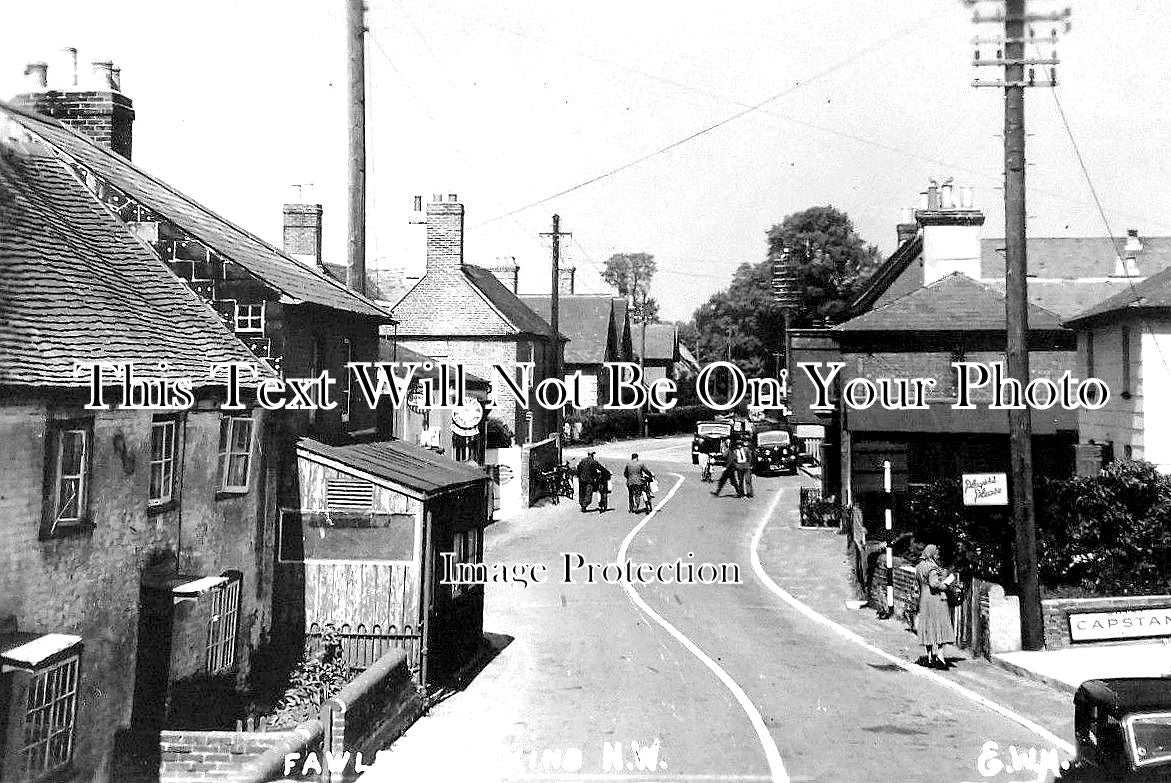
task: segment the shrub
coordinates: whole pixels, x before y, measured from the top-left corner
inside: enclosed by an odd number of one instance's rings
[[[942,558],[958,570],[1008,586],[1014,582],[1013,551],[1013,528],[1007,511],[992,507],[967,507],[963,505],[961,482],[957,479],[916,486],[908,489],[900,516],[904,516],[912,532],[915,546],[907,549],[907,556],[913,560],[924,545],[933,543],[940,547]]]
[[[1091,593],[1136,594],[1171,590],[1171,479],[1148,462],[1127,460],[1109,464],[1099,476],[1041,482],[1037,492],[1039,564],[1042,582],[1049,587],[1076,586]]]
[[[335,624],[327,623],[322,630],[320,652],[307,653],[289,677],[289,686],[278,702],[273,712],[272,728],[291,728],[317,715],[326,701],[337,694],[352,677],[353,673],[342,657],[342,639]]]

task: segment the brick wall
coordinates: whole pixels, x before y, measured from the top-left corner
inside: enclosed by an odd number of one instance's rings
[[[1105,612],[1151,608],[1161,608],[1171,605],[1171,595],[1155,595],[1100,598],[1066,599],[1049,599],[1042,601],[1042,609],[1044,625],[1045,645],[1047,649],[1061,649],[1073,646],[1081,647],[1091,643],[1071,643],[1068,615],[1078,613]],[[1125,644],[1137,642],[1149,643],[1152,639],[1136,639],[1129,641],[1100,642],[1096,644]]]
[[[328,701],[322,710],[322,721],[326,726],[326,749],[338,754],[348,751],[362,754],[366,762],[396,739],[421,715],[425,707],[424,692],[412,677],[408,667],[408,657],[404,651],[394,650],[385,655]]]
[[[251,768],[258,758],[271,749],[295,741],[298,735],[292,731],[257,732],[235,731],[186,731],[164,730],[160,735],[160,758],[159,777],[160,783],[185,783],[189,781],[242,781],[258,779]]]
[[[130,725],[138,641],[139,598],[147,563],[176,563],[176,549],[181,539],[183,568],[213,575],[230,568],[244,573],[239,627],[241,674],[247,669],[248,649],[258,645],[268,626],[269,580],[261,576],[271,538],[260,447],[254,453],[251,490],[247,496],[216,498],[219,412],[192,413],[188,418],[185,452],[180,439],[182,502],[170,511],[147,513],[151,412],[121,410],[97,413],[94,418],[90,499],[92,529],[64,538],[40,541],[46,429],[49,411],[44,401],[12,395],[0,409],[0,501],[6,511],[0,517],[0,620],[13,621],[21,632],[77,634],[83,641],[72,780],[109,780],[117,733]]]
[[[894,586],[895,618],[907,618],[918,609],[919,592],[914,567],[902,558],[895,557],[894,561]],[[878,553],[878,563],[870,580],[868,596],[869,606],[878,611],[886,608],[886,588],[888,581],[888,570],[885,564],[885,549]]]

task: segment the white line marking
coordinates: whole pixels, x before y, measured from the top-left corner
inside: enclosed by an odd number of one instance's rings
[[[716,676],[732,694],[744,711],[760,739],[770,771],[770,779],[775,783],[790,783],[790,778],[786,770],[778,749],[760,713],[740,686],[713,660],[680,631],[653,610],[638,594],[628,582],[623,582],[621,586],[635,606],[664,629]],[[629,547],[634,538],[674,495],[684,482],[684,477],[677,473],[670,473],[678,479],[674,486],[652,511],[628,533],[621,545],[616,558],[617,562],[625,562]]]
[[[760,581],[784,602],[811,620],[824,626],[875,655],[896,665],[908,672],[951,690],[972,701],[985,707],[1033,732],[1052,745],[1072,755],[1075,751],[1072,745],[1037,723],[951,680],[888,653],[870,644],[857,634],[827,617],[823,616],[776,584],[763,568],[759,553],[759,545],[764,531],[785,491],[780,488],[766,510],[753,536],[750,544],[753,568]]]

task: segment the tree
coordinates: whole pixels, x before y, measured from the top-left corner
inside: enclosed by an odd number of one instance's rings
[[[876,247],[868,244],[857,234],[849,217],[843,212],[831,206],[816,206],[790,215],[767,231],[768,249],[766,264],[770,265],[780,260],[787,248],[790,262],[796,265],[803,303],[795,314],[794,325],[808,325],[816,320],[840,321],[863,283],[878,265],[879,255]]]
[[[700,363],[724,360],[731,344],[731,358],[749,377],[776,376],[779,366],[778,358],[783,349],[783,319],[781,311],[772,301],[771,284],[774,259],[778,259],[782,248],[788,247],[799,272],[803,303],[794,320],[794,325],[808,325],[816,318],[838,320],[878,262],[877,248],[868,245],[857,235],[847,215],[829,206],[811,208],[788,216],[768,231],[768,255],[764,261],[755,264],[743,263],[737,268],[727,289],[718,292],[696,310],[692,318],[697,335]]]
[[[619,253],[611,256],[605,263],[602,279],[608,284],[614,287],[622,297],[632,300],[636,308],[635,319],[657,324],[659,307],[657,301],[649,295],[652,280],[657,268],[653,255],[645,253]]]

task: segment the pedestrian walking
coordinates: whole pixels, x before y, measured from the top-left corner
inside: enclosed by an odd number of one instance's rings
[[[639,461],[638,453],[632,453],[631,460],[624,466],[624,476],[628,489],[629,513],[636,513],[640,511],[639,505],[645,488],[653,478],[653,474]]]
[[[745,441],[741,441],[737,448],[738,452],[736,460],[737,468],[737,476],[742,494],[748,498],[753,498],[753,456],[751,446]]]
[[[580,419],[573,422],[572,429],[572,438],[573,442],[580,442],[582,439],[583,423]]]
[[[612,472],[603,464],[595,459],[594,466],[593,488],[599,493],[598,512],[603,513],[608,512],[608,497],[610,490],[610,482],[612,478]]]
[[[568,420],[563,423],[562,432],[563,442],[569,442],[571,438],[572,430],[572,425]]]
[[[730,439],[724,441],[720,449],[725,461],[725,467],[718,480],[716,488],[711,494],[718,497],[725,484],[730,480],[738,498],[743,496],[743,489],[740,484],[737,461],[737,451]]]
[[[593,497],[593,484],[595,477],[597,462],[595,458],[596,451],[589,451],[586,457],[581,459],[576,466],[576,474],[578,481],[578,487],[579,501],[582,513],[586,513]]]
[[[955,645],[955,636],[948,600],[947,588],[955,575],[948,577],[938,563],[939,549],[935,544],[928,544],[923,550],[915,572],[919,590],[919,606],[916,623],[919,642],[926,649],[927,666],[944,669],[948,668],[942,649],[944,645]]]

